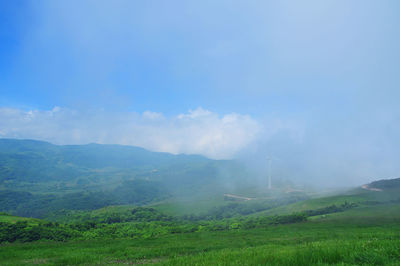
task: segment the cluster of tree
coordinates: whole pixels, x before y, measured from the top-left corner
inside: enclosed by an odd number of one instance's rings
[[[136,222],[141,222],[164,221],[178,221],[175,217],[162,213],[154,208],[144,207],[134,207],[130,212],[126,213],[112,213],[106,214],[96,217],[90,217],[90,221],[95,221],[99,223],[104,223],[111,224],[115,223]]]
[[[115,223],[134,222],[168,221],[174,221],[179,219],[173,216],[167,215],[153,208],[147,207],[136,207],[129,209],[122,207],[112,207],[110,208],[104,208],[96,211],[68,210],[60,210],[50,213],[46,219],[65,223],[70,223],[74,222],[78,223],[91,222],[111,224]]]
[[[14,223],[10,223],[4,222],[0,223],[0,242],[15,242],[13,241],[28,242],[41,240],[64,241],[74,239],[98,239],[121,238],[147,238],[170,234],[195,232],[204,231],[220,231],[227,230],[246,229],[270,226],[279,224],[296,223],[306,221],[307,217],[303,214],[297,214],[269,217],[238,219],[228,219],[213,221],[201,221],[197,222],[178,220],[167,221],[164,217],[159,217],[155,214],[151,215],[149,209],[135,209],[133,215],[144,220],[135,222],[123,222],[107,223],[95,221],[89,221],[64,224],[45,222],[37,224],[30,224],[26,221]]]
[[[16,241],[25,242],[30,242],[40,240],[65,241],[79,236],[79,232],[77,232],[63,225],[55,224],[50,222],[34,225],[29,224],[27,221],[19,221],[15,223],[0,222],[0,242],[12,242]]]
[[[347,210],[359,206],[355,203],[348,203],[346,200],[344,203],[338,206],[334,204],[329,206],[313,210],[308,210],[304,211],[304,214],[307,216],[314,216],[327,214],[331,213],[342,212]]]

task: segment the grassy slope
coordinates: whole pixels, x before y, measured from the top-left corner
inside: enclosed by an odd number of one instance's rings
[[[350,203],[360,203],[368,201],[388,201],[400,198],[400,189],[388,190],[381,192],[368,191],[361,189],[356,189],[340,195],[310,199],[278,207],[272,208],[266,211],[256,212],[248,216],[259,216],[282,215],[309,210],[321,208],[335,204],[340,205],[347,201]],[[202,196],[189,198],[174,198],[147,205],[148,207],[152,207],[165,214],[174,216],[189,215],[199,215],[204,214],[213,208],[225,206],[234,203],[238,203],[245,206],[260,202],[268,205],[268,200],[261,200],[241,201],[237,202],[224,200],[223,195],[216,196],[212,195],[206,197]],[[91,217],[95,218],[104,217],[111,214],[122,214],[129,213],[136,205],[119,205],[115,206],[109,206],[99,209],[91,211],[62,211],[46,218],[50,220],[62,222],[67,222],[71,219],[79,220],[82,217],[90,218]]]
[[[397,265],[400,260],[400,203],[388,203],[375,205],[364,205],[342,212],[312,217],[308,222],[298,224],[282,225],[249,230],[236,230],[216,232],[203,232],[169,235],[153,239],[139,240],[122,239],[118,240],[104,240],[61,243],[50,243],[8,244],[0,247],[0,259],[3,265],[13,265],[43,263],[51,265],[70,264],[150,264],[173,265],[217,265],[260,264],[281,265],[340,264]],[[398,194],[393,191],[379,194],[361,191],[361,193],[349,195],[345,195],[318,199],[314,199],[293,205],[311,209],[342,202],[346,200],[350,202],[377,199],[387,199],[395,198]],[[112,211],[116,208],[124,212],[127,206],[99,209],[97,214]],[[286,206],[285,211],[291,210],[294,206]]]
[[[51,265],[70,264],[115,264],[152,263],[170,265],[184,264],[189,265],[262,264],[291,265],[330,264],[344,263],[349,264],[396,264],[400,258],[400,205],[391,205],[386,211],[379,211],[383,206],[367,207],[363,210],[353,210],[343,213],[332,215],[325,219],[313,220],[305,223],[288,225],[273,226],[261,229],[214,232],[205,232],[170,235],[154,239],[140,240],[124,240],[92,241],[61,243],[39,243],[3,245],[0,249],[0,258],[3,265],[10,265],[42,263]],[[390,220],[386,219],[387,212],[392,214]],[[374,219],[365,219],[366,215]]]
[[[346,202],[351,203],[361,203],[371,201],[376,201],[383,202],[400,199],[400,188],[394,188],[396,189],[387,190],[379,192],[373,191],[369,191],[361,189],[356,189],[340,195],[318,198],[308,200],[282,206],[265,211],[254,214],[256,216],[262,216],[290,214],[291,213],[298,212],[326,207],[334,204],[336,205],[340,205]]]

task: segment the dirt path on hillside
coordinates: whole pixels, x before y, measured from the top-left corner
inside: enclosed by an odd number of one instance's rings
[[[231,194],[224,194],[224,197],[233,198],[233,199],[237,199],[246,200],[244,201],[253,200],[257,198],[252,198],[240,196]]]
[[[246,201],[253,200],[258,200],[273,199],[273,197],[261,197],[253,198],[241,196],[236,195],[232,194],[224,194],[224,198],[225,197],[233,199],[237,199]]]

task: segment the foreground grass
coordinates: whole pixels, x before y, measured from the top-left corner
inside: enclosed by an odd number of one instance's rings
[[[0,259],[1,265],[42,264],[50,265],[135,264],[186,265],[238,265],[242,264],[263,265],[285,265],[336,264],[397,265],[400,260],[400,223],[394,223],[381,224],[379,219],[363,225],[349,224],[345,219],[340,222],[336,219],[331,221],[314,221],[298,224],[275,226],[260,229],[213,232],[202,232],[170,235],[152,239],[140,240],[133,240],[127,239],[72,242],[63,243],[47,242],[42,242],[22,244],[8,244],[0,246]]]
[[[267,245],[256,247],[245,248],[234,250],[227,249],[200,254],[193,256],[184,256],[169,260],[161,264],[170,265],[177,265],[181,264],[194,265],[240,265],[244,264],[259,265],[311,265],[315,264],[319,265],[330,264],[361,265],[398,265],[400,245],[388,240],[375,240],[370,241],[358,240],[336,240],[318,241],[302,244],[287,246],[271,245]]]

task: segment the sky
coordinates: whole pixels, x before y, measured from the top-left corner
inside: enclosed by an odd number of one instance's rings
[[[151,150],[175,153],[201,154],[214,159],[240,159],[264,170],[266,156],[274,159],[275,175],[290,179],[335,184],[354,184],[382,178],[398,177],[400,169],[400,109],[398,105],[400,97],[400,2],[396,0],[374,1],[370,0],[238,1],[161,1],[104,1],[0,0],[0,138],[29,138],[49,141],[56,144],[110,143],[140,146]]]

